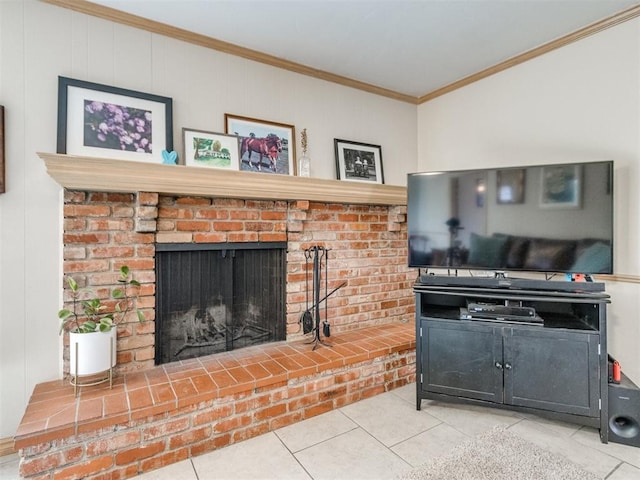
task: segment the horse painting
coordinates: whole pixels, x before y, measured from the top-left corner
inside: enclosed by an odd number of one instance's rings
[[[277,165],[276,163],[279,158],[279,154],[282,150],[282,141],[277,135],[270,133],[264,138],[257,138],[253,135],[242,139],[241,146],[241,150],[240,157],[242,158],[247,151],[248,153],[247,161],[248,160],[250,166],[254,166],[253,157],[252,159],[253,153],[257,153],[260,156],[256,166],[258,170],[261,170],[262,162],[263,158],[267,158],[269,161],[272,169],[275,173]]]

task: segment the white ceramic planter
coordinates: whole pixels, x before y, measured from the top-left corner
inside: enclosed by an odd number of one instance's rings
[[[107,371],[116,365],[116,349],[117,329],[113,328],[108,332],[76,333],[70,333],[70,374],[74,376],[90,375]]]

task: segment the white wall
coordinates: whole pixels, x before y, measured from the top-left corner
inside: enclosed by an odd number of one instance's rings
[[[470,168],[614,159],[615,205],[614,228],[616,238],[614,247],[615,273],[640,275],[639,220],[640,140],[640,20],[635,19],[510,69],[419,106],[418,111],[419,171]],[[606,288],[613,298],[609,310],[609,352],[621,362],[624,372],[636,382],[640,383],[640,285],[608,282]]]
[[[59,307],[63,274],[61,268],[61,188],[49,177],[36,151],[56,152],[57,79],[59,75],[172,97],[174,101],[174,148],[182,152],[181,127],[224,132],[224,112],[296,125],[298,149],[300,129],[307,128],[313,177],[336,178],[333,139],[339,138],[381,145],[386,184],[405,185],[407,172],[417,169],[416,106],[384,98],[249,61],[31,0],[1,0],[0,5],[0,102],[6,109],[6,193],[0,196],[0,386],[0,438],[13,436],[35,383],[61,377],[60,341],[56,313]]]
[[[640,89],[639,20],[628,22],[417,107],[299,75],[30,0],[1,0],[0,5],[0,103],[6,107],[7,193],[0,195],[0,417],[0,438],[13,436],[35,383],[60,377],[60,347],[55,313],[59,307],[62,277],[61,264],[61,189],[47,174],[37,151],[55,152],[58,75],[173,97],[174,101],[174,149],[181,151],[181,127],[224,132],[224,112],[266,119],[308,128],[313,177],[335,178],[334,137],[382,145],[386,183],[404,185],[408,171],[612,159],[616,160],[616,268],[619,273],[640,275],[639,230],[639,177]],[[640,319],[640,285],[613,283],[606,285],[611,294],[609,347],[633,380],[640,383]]]

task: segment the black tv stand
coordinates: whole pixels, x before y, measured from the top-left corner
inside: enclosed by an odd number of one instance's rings
[[[499,279],[470,277],[426,276],[427,281],[415,283],[416,307],[416,390],[418,411],[423,399],[477,404],[531,413],[559,420],[599,428],[602,443],[608,442],[608,375],[606,337],[606,307],[610,297],[602,291],[590,291],[582,288],[586,282],[557,282],[528,280],[505,286],[496,284]],[[499,315],[494,318],[478,307],[476,316],[467,306],[492,305],[517,306],[516,311],[520,316]],[[533,311],[535,322],[529,318]]]
[[[478,288],[488,288],[522,290],[526,290],[566,292],[604,292],[604,283],[600,282],[580,282],[558,281],[535,279],[508,277],[504,275],[491,277],[467,276],[439,275],[426,274],[419,276],[415,285],[425,285]]]

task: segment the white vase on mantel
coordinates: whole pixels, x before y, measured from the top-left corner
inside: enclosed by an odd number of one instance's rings
[[[298,176],[305,177],[310,177],[310,163],[311,161],[309,157],[305,154],[304,154],[299,158],[298,163]]]

